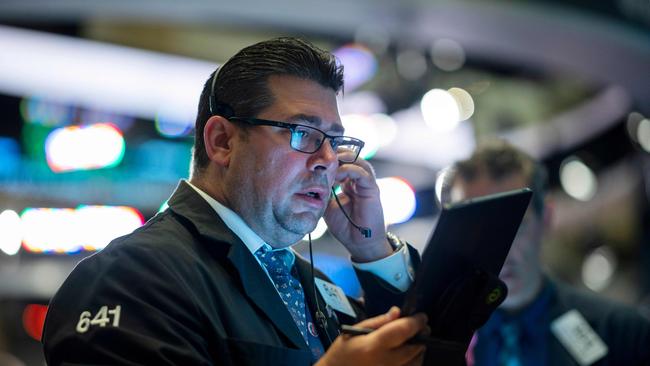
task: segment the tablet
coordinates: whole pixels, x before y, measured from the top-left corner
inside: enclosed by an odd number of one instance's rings
[[[452,295],[462,284],[463,280],[479,273],[487,273],[498,276],[514,239],[532,196],[532,191],[527,188],[475,198],[455,204],[445,206],[442,210],[436,227],[421,257],[421,262],[417,270],[415,279],[407,293],[402,315],[408,315],[418,312],[428,313],[430,325],[443,324],[454,324],[453,318],[436,323],[435,318],[451,314],[462,316],[463,309],[454,309],[461,301],[458,294]],[[434,335],[444,336],[446,329],[434,329]],[[499,303],[503,301],[506,289],[504,288],[503,298]],[[470,297],[471,293],[460,296]]]

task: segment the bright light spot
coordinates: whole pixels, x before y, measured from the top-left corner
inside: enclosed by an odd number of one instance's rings
[[[24,308],[22,319],[23,323],[23,327],[25,331],[29,336],[35,340],[40,342],[42,337],[42,333],[47,312],[48,308],[46,305],[38,304],[29,304]]]
[[[75,220],[79,231],[79,242],[84,249],[89,251],[102,249],[112,240],[118,237],[125,235],[142,226],[144,220],[141,214],[133,208],[121,206],[84,206],[77,207]],[[110,225],[102,225],[99,223],[110,223]]]
[[[606,288],[610,284],[617,265],[616,255],[607,247],[599,247],[590,253],[585,259],[582,266],[582,279],[587,287],[595,291],[600,291]]]
[[[125,144],[121,131],[111,124],[104,123],[85,126],[74,126],[56,129],[49,134],[45,142],[46,148],[47,163],[52,171],[57,172],[94,169],[113,167],[121,162],[124,154]]]
[[[5,210],[0,215],[0,250],[1,250],[8,255],[15,255],[20,249],[23,234],[19,215],[14,210]]]
[[[435,185],[435,191],[436,199],[438,203],[442,203],[444,198],[445,200],[444,202],[450,202],[451,198],[450,197],[443,197],[443,188],[449,188],[444,186],[447,184],[447,180],[452,172],[452,167],[447,167],[441,170],[440,170],[436,178]]]
[[[344,83],[347,90],[353,90],[371,79],[375,74],[377,70],[377,62],[373,53],[366,47],[360,44],[348,44],[338,49],[333,52],[345,69],[344,78]]]
[[[423,96],[420,105],[420,107],[423,118],[427,124],[433,131],[440,132],[445,132],[453,130],[458,124],[460,120],[460,111],[454,97],[447,91],[440,89],[432,89]]]
[[[23,239],[23,245],[25,249],[32,252],[59,253],[74,253],[83,250],[93,251],[103,249],[111,240],[131,232],[141,226],[144,222],[143,216],[134,208],[119,206],[80,206],[76,209],[68,208],[30,208],[25,210],[21,216],[24,234]]]
[[[26,250],[32,252],[43,252],[74,253],[80,251],[81,247],[77,234],[79,228],[74,224],[75,220],[75,210],[71,208],[39,208],[41,209],[27,208],[21,215],[24,233],[23,241],[23,245]]]
[[[0,90],[3,94],[20,96],[37,95],[65,105],[72,104],[96,110],[107,110],[119,114],[153,119],[161,108],[177,111],[180,115],[196,113],[196,104],[207,76],[216,68],[214,63],[179,56],[108,44],[71,37],[4,26],[0,26],[0,42],[2,46]],[[38,113],[47,120],[61,120],[49,116],[45,113]],[[35,50],[40,54],[48,57],[37,57]]]
[[[474,102],[470,94],[466,90],[459,88],[455,87],[449,89],[448,92],[455,99],[457,106],[459,110],[459,121],[467,120],[473,115],[474,111]]]
[[[155,120],[155,125],[156,129],[162,136],[169,137],[175,137],[184,136],[188,134],[192,129],[193,125],[193,121],[181,121],[166,119],[162,116],[158,115]]]
[[[401,223],[410,219],[415,212],[416,206],[416,202],[415,193],[411,185],[401,178],[393,177],[376,179],[380,190],[380,198],[383,208],[385,223],[387,225]]]
[[[637,112],[632,112],[628,114],[627,121],[626,125],[628,134],[632,139],[633,141],[638,142],[638,127],[640,123],[644,118],[644,116]]]
[[[597,188],[597,180],[595,175],[590,168],[585,165],[579,158],[573,156],[568,158],[561,164],[560,171],[560,180],[562,187],[566,193],[576,199],[583,201],[588,201],[595,195]]]
[[[373,127],[376,129],[379,140],[379,146],[384,147],[389,145],[393,142],[397,135],[398,129],[397,125],[392,117],[382,113],[378,113],[370,116],[371,120],[375,126]]]
[[[316,240],[322,237],[326,232],[328,228],[323,218],[321,218],[314,229],[311,233],[311,238],[312,240]],[[308,241],[308,235],[305,235],[302,240]]]
[[[163,202],[158,210],[158,213],[165,211],[169,206],[168,204],[168,200],[164,201],[166,202]]]
[[[439,39],[434,42],[431,48],[432,62],[439,68],[445,71],[454,71],[460,69],[463,65],[465,61],[465,52],[461,45],[457,42],[450,39]]]
[[[637,140],[640,145],[645,151],[650,152],[650,119],[644,119],[640,121],[637,130]]]
[[[345,135],[348,136],[357,138],[362,140],[365,144],[359,156],[364,159],[370,159],[378,151],[380,144],[380,138],[373,122],[369,117],[358,114],[347,115],[341,116],[342,123],[345,129]]]
[[[337,101],[339,106],[339,111],[341,115],[348,114],[366,114],[368,115],[376,113],[382,113],[386,111],[386,107],[384,102],[375,92],[364,90],[362,91],[356,91],[352,93],[345,93],[344,96],[341,92],[337,97]]]
[[[427,62],[424,56],[419,51],[413,50],[407,50],[399,53],[396,60],[398,73],[404,78],[408,80],[416,80],[424,76],[427,70]]]

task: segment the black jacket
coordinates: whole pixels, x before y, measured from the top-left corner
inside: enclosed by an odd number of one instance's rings
[[[181,182],[169,201],[169,209],[157,215],[136,231],[115,240],[103,250],[81,261],[50,302],[43,335],[44,352],[48,365],[212,365],[309,365],[311,355],[290,315],[267,276],[250,251],[223,222],[205,200],[186,183]],[[402,294],[375,276],[359,271],[359,278],[365,293],[367,315],[374,315],[403,300]],[[359,321],[328,310],[318,294],[320,307],[328,318],[325,328],[319,329],[320,337],[326,349],[338,334],[339,321],[354,322]],[[296,264],[308,304],[313,314],[315,307],[308,262],[297,256]],[[364,318],[364,310],[355,303],[357,314]]]
[[[579,366],[579,364],[564,347],[550,330],[550,323],[567,312],[574,309],[580,313],[603,341],[608,348],[608,354],[591,365],[596,366],[609,366],[626,365],[633,366],[650,366],[650,321],[642,317],[636,309],[609,301],[590,293],[547,279],[545,285],[549,294],[548,302],[541,315],[545,326],[537,330],[546,338],[546,364],[554,366]],[[488,355],[486,342],[482,342],[482,335],[487,336],[479,331],[478,341],[474,349],[475,365],[495,364],[493,360],[483,359]]]

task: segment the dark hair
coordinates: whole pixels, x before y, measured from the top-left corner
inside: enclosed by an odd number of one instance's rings
[[[318,48],[305,40],[289,37],[281,37],[254,44],[243,49],[233,56],[211,75],[205,84],[199,102],[198,113],[195,125],[195,142],[193,150],[193,173],[200,173],[208,164],[209,160],[206,154],[203,139],[203,133],[206,122],[213,114],[210,109],[210,97],[212,92],[218,104],[228,106],[232,115],[243,117],[254,117],[275,102],[267,86],[268,77],[275,75],[286,75],[314,81],[325,87],[330,88],[337,93],[343,88],[343,66],[338,64],[334,55]],[[216,73],[213,91],[212,90],[213,79]]]
[[[480,143],[469,159],[455,163],[454,168],[454,176],[470,182],[486,175],[492,180],[498,181],[518,174],[525,178],[529,187],[533,192],[532,205],[535,212],[541,217],[544,210],[544,198],[546,193],[548,182],[546,169],[529,155],[503,140],[497,139],[490,139]]]

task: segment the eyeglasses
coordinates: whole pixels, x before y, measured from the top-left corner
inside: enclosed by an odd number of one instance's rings
[[[279,127],[291,130],[291,136],[290,145],[294,150],[305,153],[310,154],[314,153],[319,150],[326,138],[330,139],[330,145],[337,155],[340,163],[353,163],[357,158],[364,145],[364,141],[351,137],[330,135],[316,128],[310,126],[262,119],[254,118],[232,117],[228,119],[230,120],[243,122],[252,125],[261,125]]]

